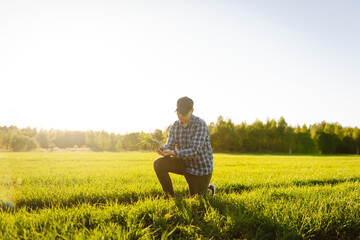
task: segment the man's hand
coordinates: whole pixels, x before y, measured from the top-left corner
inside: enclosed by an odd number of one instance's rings
[[[175,154],[176,153],[172,150],[166,150],[162,151],[164,154],[164,156],[174,156]]]
[[[165,157],[167,156],[171,156],[175,155],[175,152],[171,150],[162,150],[157,147],[154,147],[154,150],[160,155]]]

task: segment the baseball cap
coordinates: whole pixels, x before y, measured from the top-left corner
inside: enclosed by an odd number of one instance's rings
[[[176,111],[181,113],[182,114],[186,114],[191,110],[193,109],[193,100],[185,96],[186,97],[179,98],[177,102],[177,106]]]

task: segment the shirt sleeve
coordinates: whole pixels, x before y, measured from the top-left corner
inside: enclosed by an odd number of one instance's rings
[[[175,150],[175,143],[176,145],[175,138],[175,124],[174,124],[170,127],[168,137],[166,144],[164,145],[164,149],[167,150]]]
[[[207,125],[203,122],[199,122],[196,126],[194,130],[194,133],[192,141],[191,148],[186,149],[176,150],[176,154],[178,157],[186,159],[187,158],[196,158],[200,152],[201,149],[206,140],[209,133]]]

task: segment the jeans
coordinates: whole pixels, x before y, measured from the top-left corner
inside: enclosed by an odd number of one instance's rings
[[[172,157],[159,157],[154,162],[154,169],[157,176],[161,185],[163,190],[167,196],[174,196],[174,192],[172,182],[169,173],[179,174],[184,176],[188,184],[190,196],[194,196],[196,194],[207,194],[208,185],[209,185],[212,174],[202,176],[198,176],[187,173],[185,164],[183,159]]]

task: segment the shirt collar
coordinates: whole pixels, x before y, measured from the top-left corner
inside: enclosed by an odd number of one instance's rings
[[[189,121],[186,127],[185,127],[180,124],[182,126],[180,127],[187,128],[193,124],[195,120],[195,117],[192,113]]]

